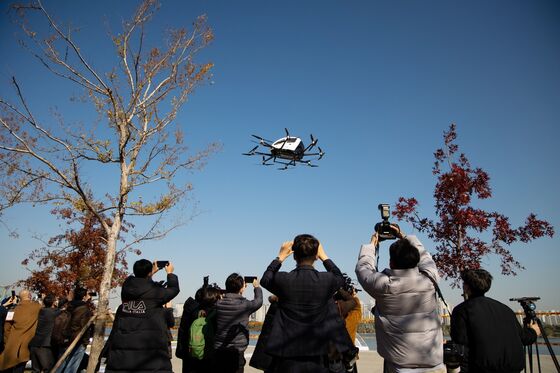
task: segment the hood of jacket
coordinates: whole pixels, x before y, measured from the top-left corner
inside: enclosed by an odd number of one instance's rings
[[[124,300],[134,300],[141,299],[148,292],[153,289],[155,284],[151,278],[140,278],[132,276],[129,276],[125,281],[122,288],[121,297]]]

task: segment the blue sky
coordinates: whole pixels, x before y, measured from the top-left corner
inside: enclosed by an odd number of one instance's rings
[[[180,303],[195,292],[205,274],[221,285],[230,272],[260,276],[283,242],[300,233],[312,233],[322,241],[329,256],[352,278],[360,244],[368,241],[374,224],[379,220],[378,203],[395,203],[399,196],[418,198],[422,215],[433,216],[433,152],[442,145],[442,134],[452,122],[457,124],[458,143],[473,165],[488,171],[494,196],[475,205],[504,213],[518,227],[531,211],[560,229],[558,150],[560,107],[560,4],[556,1],[422,1],[340,1],[270,2],[165,1],[149,28],[149,37],[155,40],[169,27],[189,26],[196,16],[205,13],[217,37],[200,58],[215,63],[213,84],[198,88],[178,117],[186,132],[186,142],[195,150],[214,140],[223,143],[223,150],[212,157],[204,170],[187,176],[195,187],[192,199],[197,205],[194,219],[162,240],[140,246],[144,257],[174,261],[182,290],[177,299]],[[33,108],[49,122],[48,108],[56,105],[69,121],[75,119],[87,125],[95,119],[81,106],[68,102],[69,91],[19,48],[3,2],[0,23],[0,95],[11,96],[10,76],[18,77]],[[539,309],[560,309],[559,236],[512,247],[513,254],[527,268],[516,277],[500,276],[496,259],[488,258],[482,264],[496,276],[489,295],[515,308],[509,297],[540,296]],[[58,18],[80,26],[81,48],[93,65],[102,69],[111,65],[113,56],[108,31],[119,32],[119,23],[130,15],[135,2],[117,1],[80,2],[66,1],[45,1],[45,6]],[[21,236],[12,240],[5,229],[0,232],[1,286],[26,276],[19,262],[40,243],[33,236],[49,237],[60,232],[59,224],[48,212],[49,208],[18,206],[5,213],[4,218]],[[254,133],[273,140],[284,135],[284,127],[307,141],[312,132],[326,154],[318,168],[299,167],[285,172],[258,165],[258,159],[240,155],[253,147],[250,136]],[[451,303],[459,303],[461,291],[443,284],[442,290]],[[423,235],[419,236],[429,251],[434,245]],[[387,265],[387,251],[381,253],[381,267]],[[188,217],[194,210],[187,208],[180,213]],[[403,230],[413,234],[411,227],[402,223]],[[294,268],[290,258],[283,268]],[[94,186],[99,175],[91,175]]]

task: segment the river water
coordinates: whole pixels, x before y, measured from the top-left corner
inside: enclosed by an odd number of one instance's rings
[[[360,333],[360,335],[370,350],[376,351],[377,347],[376,337],[374,333]],[[540,355],[550,355],[549,351],[543,338],[539,336],[537,343],[538,351]],[[560,354],[560,338],[548,338],[554,353],[558,357]],[[259,334],[258,332],[251,332],[250,345],[255,345]],[[536,356],[536,352],[535,345],[533,345],[533,355]]]

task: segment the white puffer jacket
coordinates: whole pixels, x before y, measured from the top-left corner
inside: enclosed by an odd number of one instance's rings
[[[443,338],[435,289],[431,280],[419,271],[425,272],[438,283],[439,279],[436,266],[431,256],[425,249],[416,236],[405,236],[407,240],[418,249],[420,256],[420,261],[417,267],[410,269],[386,269],[382,272],[378,272],[376,266],[376,247],[371,244],[362,245],[355,271],[359,282],[365,291],[371,295],[376,301],[375,314],[375,323],[378,353],[386,360],[401,367],[408,368],[434,367],[443,363]]]

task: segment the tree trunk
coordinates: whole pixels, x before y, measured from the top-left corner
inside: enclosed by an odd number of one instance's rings
[[[94,373],[102,350],[104,346],[105,329],[106,321],[106,316],[109,309],[109,297],[111,289],[111,282],[115,263],[117,239],[120,231],[120,220],[117,216],[111,228],[111,231],[108,236],[107,249],[104,270],[99,293],[99,302],[97,310],[98,317],[94,324],[94,328],[93,341],[91,347],[89,360],[87,368],[87,373]]]

